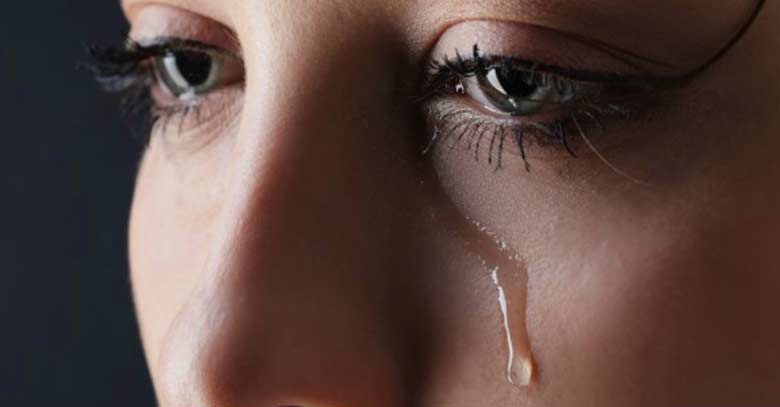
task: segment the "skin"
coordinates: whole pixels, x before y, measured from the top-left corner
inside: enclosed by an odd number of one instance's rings
[[[780,238],[780,201],[776,102],[779,98],[780,2],[769,2],[744,39],[687,87],[667,93],[644,120],[610,123],[608,135],[592,140],[610,166],[582,144],[576,159],[553,147],[529,146],[530,174],[518,156],[509,151],[499,172],[462,148],[419,154],[430,128],[413,98],[420,72],[433,54],[469,48],[477,30],[491,50],[580,65],[596,70],[622,66],[606,55],[528,27],[538,26],[595,39],[659,62],[646,66],[657,74],[683,73],[697,67],[725,45],[753,11],[754,1],[653,0],[458,1],[290,0],[126,0],[123,4],[135,38],[174,34],[240,51],[246,67],[246,85],[221,92],[233,107],[212,114],[209,124],[155,131],[140,167],[130,225],[130,254],[133,288],[145,350],[160,404],[167,407],[320,406],[748,406],[780,406],[780,278],[775,247]],[[509,300],[526,305],[517,336],[527,335],[536,367],[530,386],[511,386],[505,378],[506,350],[494,286],[481,262],[495,252],[468,220],[476,221],[519,257],[523,287],[512,292]],[[447,35],[457,23],[465,24],[465,34]],[[473,21],[493,21],[485,28],[469,30]],[[491,28],[509,22],[509,32]]]

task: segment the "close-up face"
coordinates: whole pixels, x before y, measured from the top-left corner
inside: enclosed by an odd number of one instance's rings
[[[780,2],[753,0],[634,0],[327,0],[125,0],[122,5],[131,27],[127,46],[99,51],[104,86],[125,92],[131,110],[143,112],[148,143],[139,169],[130,222],[131,281],[144,349],[160,406],[169,407],[740,406],[780,406],[780,274],[775,247],[780,241],[780,114]]]

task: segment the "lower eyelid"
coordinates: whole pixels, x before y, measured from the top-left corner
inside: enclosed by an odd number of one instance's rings
[[[497,120],[501,120],[509,122],[515,122],[522,121],[528,123],[540,123],[552,121],[563,112],[572,107],[573,103],[568,102],[550,106],[542,111],[531,115],[521,116],[513,116],[507,113],[498,112],[486,106],[478,100],[470,95],[467,94],[463,95],[454,95],[453,98],[459,99],[460,103],[465,105],[479,114],[486,115]]]
[[[505,159],[557,159],[587,156],[591,153],[589,143],[604,144],[609,136],[603,128],[613,120],[623,119],[628,120],[638,118],[640,112],[632,110],[622,112],[606,111],[602,112],[583,110],[549,114],[545,117],[517,118],[509,117],[501,118],[491,114],[487,115],[463,104],[461,100],[453,98],[447,98],[429,102],[426,108],[429,131],[432,147],[450,151],[455,149],[464,150],[472,155],[475,160],[483,161],[492,166],[500,166]]]
[[[153,137],[162,137],[167,143],[177,150],[195,151],[212,142],[215,138],[220,137],[229,131],[236,123],[240,113],[243,102],[243,85],[234,85],[200,96],[197,102],[189,105],[179,102],[175,104],[159,105],[153,109],[156,119],[151,133]]]
[[[447,151],[457,149],[471,152],[475,160],[497,165],[506,153],[522,158],[531,144],[537,145],[539,132],[534,130],[532,125],[520,123],[513,119],[492,117],[475,112],[472,108],[457,105],[455,101],[438,102],[436,106],[428,107],[428,120],[433,136],[437,140],[431,140],[437,148]],[[519,141],[523,141],[522,149]]]

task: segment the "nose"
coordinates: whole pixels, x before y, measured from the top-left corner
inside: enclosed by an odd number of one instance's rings
[[[423,296],[408,281],[420,264],[414,230],[419,223],[418,180],[414,157],[415,141],[408,136],[411,123],[397,107],[403,97],[403,86],[393,82],[402,62],[389,50],[398,49],[373,23],[343,25],[343,17],[322,9],[315,23],[302,23],[294,36],[280,34],[269,28],[253,28],[242,34],[256,43],[244,42],[248,75],[240,128],[235,135],[228,191],[216,222],[218,229],[201,282],[171,327],[159,362],[163,370],[161,397],[173,406],[303,406],[408,406],[425,359],[425,311],[419,308]]]

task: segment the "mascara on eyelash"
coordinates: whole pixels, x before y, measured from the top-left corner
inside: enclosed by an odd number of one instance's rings
[[[639,102],[665,87],[672,86],[673,81],[651,80],[606,73],[580,72],[541,64],[512,57],[483,55],[475,45],[471,57],[466,57],[456,52],[454,58],[445,57],[430,64],[424,84],[425,94],[422,100],[430,102],[442,96],[470,97],[465,83],[496,69],[507,69],[527,72],[522,80],[539,87],[552,87],[558,92],[568,89],[578,93],[576,100],[556,102],[548,105],[559,108],[552,118],[541,119],[534,116],[516,115],[503,112],[506,117],[492,119],[472,108],[446,108],[443,114],[429,115],[435,130],[424,151],[426,155],[435,145],[451,141],[449,151],[464,140],[476,161],[480,161],[480,152],[487,150],[487,162],[498,170],[502,167],[506,139],[515,145],[527,171],[531,171],[526,152],[526,142],[531,139],[539,146],[559,146],[574,158],[578,156],[570,140],[570,134],[578,134],[589,148],[594,148],[586,132],[595,127],[602,133],[606,133],[605,121],[613,119],[636,119],[643,110],[644,102]],[[537,103],[545,103],[537,99],[512,98]],[[488,148],[481,149],[482,140],[487,140]]]
[[[142,140],[144,144],[148,143],[153,129],[159,125],[164,129],[175,116],[180,117],[179,124],[180,129],[186,116],[192,114],[201,119],[200,106],[183,105],[179,106],[158,106],[151,94],[151,88],[158,78],[151,60],[161,57],[173,52],[186,51],[199,51],[234,56],[231,52],[214,46],[196,41],[172,37],[155,37],[140,42],[128,39],[123,46],[116,46],[97,44],[87,45],[86,52],[89,61],[80,65],[91,73],[100,87],[106,92],[120,95],[120,111],[130,124],[134,138]]]
[[[466,57],[456,49],[454,57],[444,56],[430,63],[423,82],[424,86],[424,95],[435,93],[438,86],[455,76],[467,77],[479,74],[483,74],[494,68],[503,67],[529,72],[532,79],[541,85],[547,86],[549,81],[555,86],[567,86],[573,83],[600,85],[606,85],[639,91],[647,91],[671,89],[685,85],[685,79],[681,77],[643,75],[630,75],[613,72],[601,72],[563,67],[525,59],[521,57],[501,55],[484,54],[476,43],[470,55]]]
[[[188,50],[219,53],[233,57],[237,57],[237,55],[227,50],[197,41],[165,36],[160,36],[139,41],[128,39],[122,47],[98,44],[91,44],[86,47],[86,52],[91,62],[81,65],[94,74],[98,83],[102,85],[104,90],[108,92],[121,92],[134,85],[136,80],[142,79],[138,76],[149,76],[151,68],[141,65],[146,61],[156,57],[160,57],[172,52]]]

